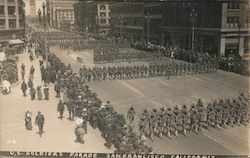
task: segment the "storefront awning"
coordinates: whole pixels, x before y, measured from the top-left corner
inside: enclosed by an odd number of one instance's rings
[[[16,40],[11,40],[9,41],[9,45],[15,45],[24,44],[24,42],[23,41],[19,39],[14,39]]]

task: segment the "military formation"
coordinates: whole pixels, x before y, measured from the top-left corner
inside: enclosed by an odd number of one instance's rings
[[[243,125],[246,126],[249,122],[250,117],[249,96],[242,94],[241,92],[237,98],[229,99],[224,99],[214,100],[206,105],[199,99],[196,104],[191,105],[189,109],[185,104],[180,107],[176,106],[173,108],[167,108],[163,107],[159,109],[155,108],[150,112],[145,109],[143,111],[139,116],[140,117],[139,124],[139,128],[140,134],[142,138],[150,138],[152,141],[156,136],[161,138],[164,136],[171,138],[172,135],[178,136],[180,133],[186,136],[188,135],[187,132],[203,133],[204,129],[217,128],[227,128],[227,126],[231,126],[231,127]]]
[[[64,91],[67,99],[63,99],[61,103],[61,100],[58,105],[59,118],[63,119],[63,114],[64,108],[62,104],[66,105],[69,112],[69,117],[72,121],[75,118],[81,118],[85,121],[83,121],[82,129],[87,133],[87,121],[93,128],[97,128],[101,131],[102,135],[106,141],[105,146],[109,148],[114,145],[117,150],[116,152],[129,153],[150,153],[152,150],[152,148],[148,147],[142,139],[134,132],[132,127],[126,124],[125,118],[122,114],[118,114],[108,100],[106,104],[102,104],[102,100],[98,99],[96,93],[92,92],[83,80],[74,73],[73,72],[70,65],[65,66],[54,54],[49,54],[49,60],[51,68],[52,69],[56,70],[57,74],[56,83],[59,84],[61,91]],[[79,137],[76,141],[79,142]],[[78,130],[78,126],[76,130]]]
[[[201,64],[195,63],[197,64],[185,63],[177,63],[173,62],[171,63],[165,64],[151,63],[148,65],[138,65],[116,66],[107,66],[109,67],[101,66],[96,66],[92,68],[88,68],[85,66],[81,68],[80,68],[79,72],[80,78],[89,81],[104,80],[108,79],[112,80],[119,79],[131,79],[138,78],[159,77],[165,77],[169,80],[170,76],[182,75],[187,74],[185,75],[193,74],[208,73],[217,72],[217,65],[215,64]]]

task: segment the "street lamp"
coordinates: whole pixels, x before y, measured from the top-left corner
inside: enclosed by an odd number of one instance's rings
[[[48,63],[48,59],[47,44],[47,39],[46,35],[47,37],[46,32],[46,22],[47,24],[46,17],[45,8],[46,6],[44,2],[43,2],[42,6],[43,10],[43,14],[44,28],[44,39],[45,51],[46,65],[45,65],[47,69]]]
[[[122,28],[123,20],[123,16],[120,15],[119,17],[120,25],[120,39],[122,39]]]
[[[195,27],[195,17],[199,16],[198,15],[195,10],[196,9],[192,9],[191,14],[190,12],[190,16],[192,19],[192,49],[194,52],[195,44],[195,35],[194,31]]]
[[[149,12],[147,12],[145,16],[145,17],[147,24],[147,43],[149,43],[149,27],[150,17],[151,17]]]

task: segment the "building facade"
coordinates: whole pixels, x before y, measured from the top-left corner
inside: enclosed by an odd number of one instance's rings
[[[47,12],[49,16],[49,22],[51,26],[60,27],[73,27],[75,24],[75,18],[74,14],[73,5],[79,1],[80,0],[46,0],[46,4]]]
[[[22,0],[0,0],[0,41],[5,41],[18,38],[20,39],[24,38],[25,26],[25,17],[24,4]]]
[[[231,55],[238,55],[244,56],[249,53],[249,5],[244,1],[221,1],[217,1],[209,2],[207,1],[204,3],[192,1],[172,2],[167,2],[162,5],[163,11],[162,16],[162,44],[172,46],[178,46],[187,49],[191,49],[193,44],[196,50],[203,52],[207,52],[211,54],[216,56]]]
[[[115,3],[111,4],[111,31],[113,35],[121,38],[125,38],[132,41],[139,40],[144,40],[144,35],[145,37],[144,30],[144,23],[145,25],[144,18],[144,6],[142,2],[117,2],[119,3]]]
[[[75,17],[75,19],[77,19],[76,23],[78,27],[79,30],[89,32],[94,33],[100,36],[105,36],[109,34],[110,30],[110,19],[111,21],[110,12],[110,2],[100,1],[81,1],[74,5]]]
[[[36,1],[34,0],[29,0],[30,8],[30,16],[36,16]]]

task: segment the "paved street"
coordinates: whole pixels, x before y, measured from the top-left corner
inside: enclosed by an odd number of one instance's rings
[[[154,107],[159,107],[163,106],[172,107],[175,105],[181,105],[185,103],[189,106],[201,97],[203,102],[211,101],[211,99],[217,99],[223,97],[232,97],[238,94],[239,91],[249,91],[249,78],[228,72],[218,71],[218,73],[179,76],[171,77],[169,81],[162,78],[152,78],[128,80],[104,81],[88,83],[91,89],[95,91],[104,102],[109,100],[117,111],[126,115],[127,110],[133,105],[139,114],[144,108],[150,109]],[[248,154],[250,150],[249,143],[249,127],[237,127],[217,130],[213,129],[210,131],[206,130],[204,135],[199,135],[191,133],[188,133],[188,137],[181,136],[175,138],[175,136],[170,139],[165,137],[161,141],[158,137],[153,141],[147,140],[148,144],[153,147],[154,151],[157,153],[203,154]],[[78,72],[79,68],[83,66],[83,64],[78,63],[68,55],[67,51],[58,50],[57,48],[53,48],[52,51],[66,64],[71,64],[74,71]],[[138,116],[134,123],[135,125],[135,129],[137,129],[137,122]]]
[[[58,119],[57,106],[59,99],[55,97],[54,88],[53,84],[50,87],[50,100],[48,101],[44,100],[40,101],[37,100],[31,101],[29,96],[26,97],[22,96],[21,87],[20,89],[21,83],[11,88],[12,92],[8,95],[0,95],[0,109],[1,113],[0,118],[0,151],[7,151],[17,150],[26,151],[45,151],[84,152],[113,152],[114,148],[109,150],[104,146],[105,141],[100,135],[98,129],[95,130],[89,127],[88,130],[88,134],[85,135],[85,144],[74,143],[75,137],[74,130],[75,126],[75,122],[67,120],[68,114],[66,109],[64,114],[65,118],[62,120]],[[34,86],[42,85],[41,80],[41,76],[38,61],[38,59],[33,60],[35,61],[30,62],[28,57],[28,53],[24,53],[19,55],[18,68],[20,69],[22,61],[26,66],[26,74],[28,74],[30,66],[34,64],[35,70]],[[37,133],[38,129],[34,124],[35,118],[39,110],[44,114],[45,118],[44,133],[41,139]],[[26,111],[26,108],[28,108],[32,111],[33,115],[32,119],[33,123],[33,130],[29,131],[25,129],[24,115]],[[29,76],[25,76],[25,81],[27,82]],[[19,79],[21,79],[20,70],[19,70]]]

